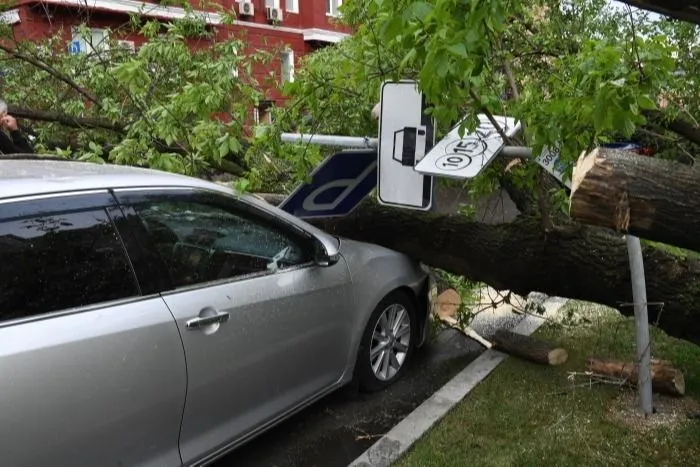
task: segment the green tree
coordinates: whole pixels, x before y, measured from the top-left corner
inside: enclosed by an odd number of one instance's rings
[[[245,37],[232,35],[225,40],[218,40],[202,19],[192,15],[188,18],[167,23],[154,20],[145,21],[135,16],[125,25],[108,33],[113,38],[129,31],[140,32],[147,41],[136,53],[119,47],[114,39],[107,44],[89,44],[90,53],[71,55],[61,33],[42,42],[15,41],[8,26],[3,27],[4,40],[0,42],[0,56],[3,60],[2,94],[15,114],[33,121],[28,129],[37,139],[37,150],[44,152],[53,152],[84,160],[104,159],[115,163],[137,165],[190,174],[197,174],[213,166],[242,175],[244,170],[234,162],[241,161],[244,153],[245,127],[254,107],[264,98],[260,84],[253,77],[253,68],[270,60],[272,53],[246,49]],[[225,23],[230,23],[233,17],[225,11],[220,11]],[[82,25],[83,37],[91,37]]]

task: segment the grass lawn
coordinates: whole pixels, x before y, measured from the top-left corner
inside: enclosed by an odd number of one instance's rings
[[[591,356],[634,360],[635,351],[633,322],[608,308],[583,302],[570,302],[563,308],[564,323],[546,323],[536,332],[536,336],[565,347],[569,353],[569,361],[560,367],[548,367],[510,357],[479,385],[403,457],[395,465],[400,467],[459,466],[522,466],[615,465],[626,466],[649,465],[698,465],[700,454],[700,420],[687,419],[686,412],[700,409],[695,401],[700,399],[700,347],[668,336],[656,328],[652,329],[652,357],[670,361],[685,374],[686,398],[654,397],[658,413],[646,420],[637,410],[636,390],[609,385],[589,385],[586,376],[570,377],[570,372],[584,372],[586,359]]]

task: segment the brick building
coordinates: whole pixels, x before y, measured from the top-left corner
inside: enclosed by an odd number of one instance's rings
[[[283,50],[275,62],[253,72],[260,78],[267,75],[272,65],[279,74],[280,81],[294,80],[294,71],[300,57],[328,44],[340,41],[350,33],[348,29],[333,23],[342,0],[215,0],[227,10],[234,9],[238,16],[232,25],[223,25],[221,16],[212,10],[202,10],[195,6],[195,13],[204,17],[208,26],[218,39],[224,39],[232,35],[241,38],[252,49]],[[187,13],[182,7],[174,6],[174,0],[14,0],[12,8],[0,13],[0,21],[12,24],[16,38],[35,40],[62,32],[71,53],[80,53],[102,44],[106,45],[107,30],[117,31],[124,30],[122,26],[128,23],[130,14],[138,14],[146,18],[157,19],[165,21],[185,17]],[[146,40],[135,32],[118,33],[119,45],[135,50]],[[284,104],[277,89],[268,89],[265,94],[269,100],[265,102],[260,110],[264,111],[267,106]],[[81,37],[74,27],[87,19],[91,31],[91,38]],[[254,113],[254,119],[259,120],[261,116],[257,108]],[[197,0],[189,0],[193,6],[198,4]],[[190,45],[197,47],[197,41],[193,40]]]

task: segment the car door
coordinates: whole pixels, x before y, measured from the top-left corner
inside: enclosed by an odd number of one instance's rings
[[[88,194],[80,193],[27,200],[3,200],[0,204],[0,382],[0,464],[10,466],[78,466],[179,465],[178,437],[186,390],[186,370],[183,347],[173,318],[160,296],[136,280],[131,265],[142,261],[139,257],[128,258],[124,248],[133,240],[119,236],[114,224],[124,221],[114,199],[107,191]]]
[[[334,386],[342,376],[348,359],[353,318],[353,296],[348,268],[343,260],[328,267],[316,266],[313,260],[313,239],[231,196],[192,189],[172,189],[159,191],[117,190],[116,195],[127,212],[134,211],[140,218],[146,237],[145,249],[159,253],[172,280],[174,289],[161,294],[177,321],[185,348],[188,372],[188,390],[180,443],[183,460],[188,463],[204,452],[212,455],[298,405]]]

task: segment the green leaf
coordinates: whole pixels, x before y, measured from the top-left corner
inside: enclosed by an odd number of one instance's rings
[[[405,11],[405,19],[414,19],[424,21],[428,15],[432,12],[433,6],[428,3],[423,1],[419,1],[412,4]]]
[[[638,96],[637,103],[640,109],[645,110],[656,110],[657,106],[656,102],[647,95],[646,94],[642,94]]]
[[[468,55],[465,44],[461,42],[460,42],[453,44],[448,47],[447,48],[448,51],[453,54],[460,57],[467,57]]]

